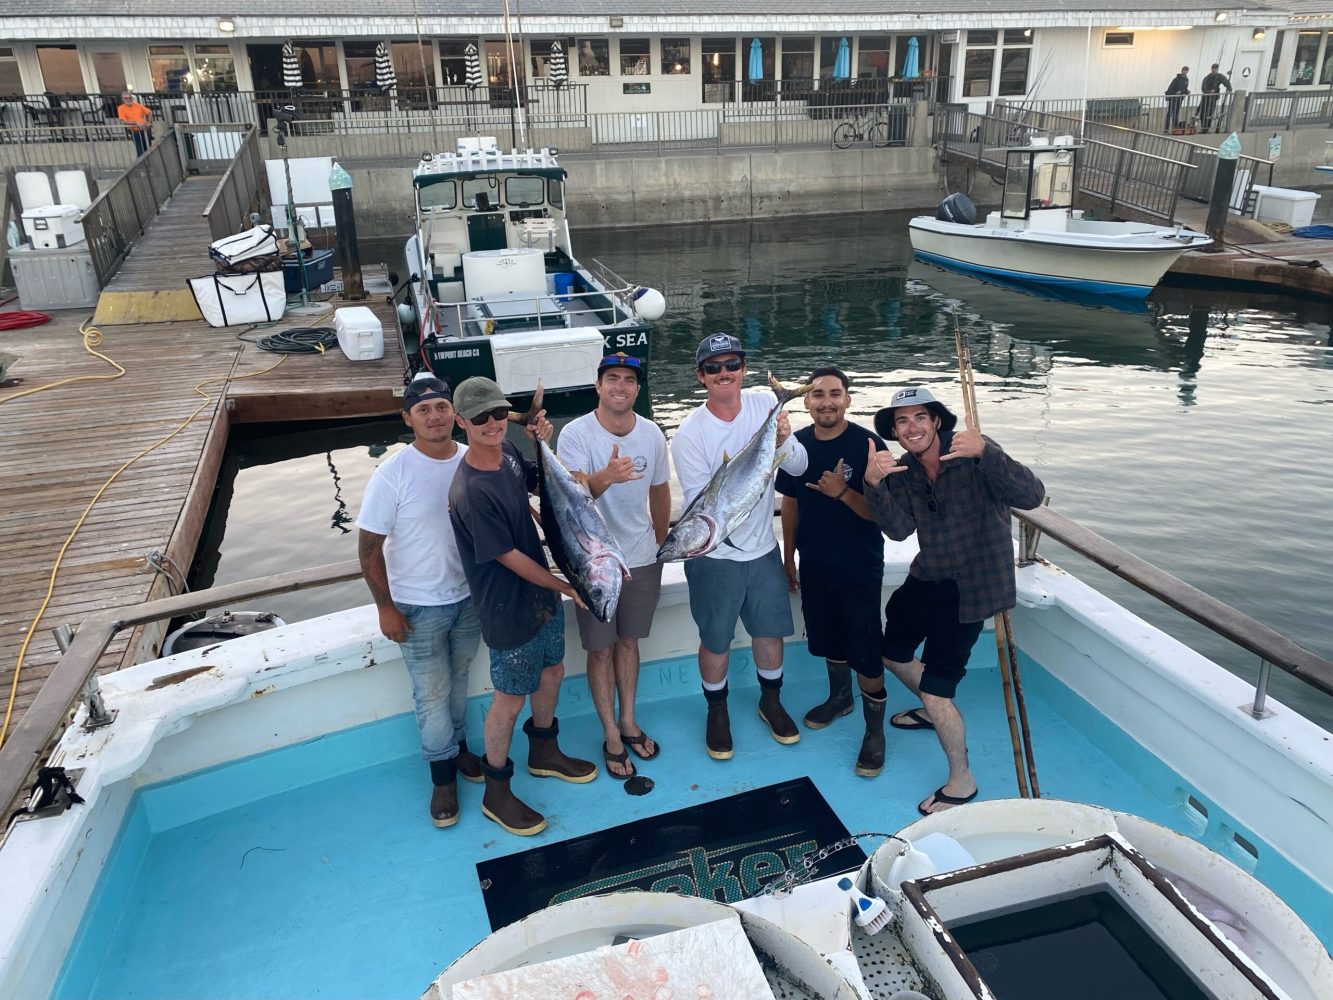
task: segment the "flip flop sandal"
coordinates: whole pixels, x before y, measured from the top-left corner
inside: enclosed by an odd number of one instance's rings
[[[660,743],[654,742],[654,751],[650,754],[645,753],[641,749],[649,738],[646,734],[641,732],[636,736],[632,736],[621,733],[622,743],[634,752],[635,756],[644,761],[648,761],[657,757],[661,748]]]
[[[918,730],[935,730],[934,724],[923,714],[923,708],[913,708],[890,718],[890,726],[897,729],[909,731]],[[903,716],[914,721],[912,724],[906,724],[897,720],[899,716]]]
[[[628,751],[624,749],[618,754],[612,753],[604,741],[603,746],[604,759],[607,764],[607,775],[616,780],[623,781],[636,776],[637,772],[632,762],[628,760],[629,756]],[[626,773],[618,774],[611,770],[610,764],[623,765],[629,762],[630,770]]]
[[[979,789],[965,797],[957,797],[949,795],[944,792],[943,785],[932,794],[930,805],[943,804],[953,807],[969,803],[977,797]],[[917,808],[919,813],[924,816],[935,815],[934,811],[929,810],[918,804]]]

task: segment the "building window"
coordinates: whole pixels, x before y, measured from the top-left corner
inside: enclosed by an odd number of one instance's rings
[[[196,89],[203,92],[223,92],[234,93],[239,90],[233,57],[229,46],[225,44],[199,44],[194,46],[195,58],[195,77]]]
[[[814,39],[810,36],[784,37],[781,65],[784,94],[808,89],[814,76]]]
[[[702,79],[704,103],[721,103],[733,98],[733,84],[736,79],[737,62],[735,37],[704,37],[701,42],[703,65]]]
[[[59,46],[38,46],[36,50],[45,92],[57,94],[69,94],[84,93],[85,87],[77,50],[73,44]]]
[[[294,42],[293,47],[301,68],[303,85],[307,87],[323,87],[340,89],[341,85],[336,48],[333,40],[307,40]]]
[[[663,37],[661,41],[661,51],[662,73],[669,75],[688,75],[691,71],[691,53],[690,40],[686,38],[669,38]]]
[[[1317,62],[1322,33],[1318,31],[1302,31],[1298,33],[1290,81],[1291,85],[1304,85],[1313,84],[1315,79],[1315,67]]]
[[[425,89],[433,87],[435,83],[433,71],[433,51],[431,42],[403,41],[394,41],[390,45],[392,62],[399,88]]]
[[[962,95],[965,99],[995,96],[1021,96],[1027,91],[1032,38],[1032,29],[1005,29],[1002,34],[994,30],[984,31],[968,31],[964,62]]]
[[[348,88],[355,91],[376,89],[374,56],[378,43],[369,41],[347,41],[343,43]]]
[[[1134,47],[1135,32],[1111,31],[1106,31],[1103,36],[1103,47],[1109,48],[1114,47]]]
[[[0,47],[0,95],[17,97],[23,95],[23,86],[17,60],[12,49],[8,47]]]
[[[576,51],[574,38],[558,38],[547,36],[545,37],[533,37],[530,41],[532,76],[536,78],[544,79],[548,77],[552,43],[559,40],[565,59],[566,77],[569,76],[571,54]]]
[[[638,76],[651,74],[651,59],[649,38],[622,38],[619,43],[620,53],[620,73],[624,76]]]
[[[1325,46],[1321,68],[1319,82],[1322,85],[1326,85],[1333,84],[1333,44],[1330,44],[1329,40],[1333,35],[1325,34]]]
[[[441,39],[439,43],[440,57],[441,81],[443,85],[460,86],[466,84],[466,59],[465,50],[468,44],[477,44],[471,39]]]
[[[92,51],[90,57],[95,78],[94,85],[98,93],[117,96],[128,87],[121,52]],[[6,92],[1,82],[0,93]],[[0,67],[0,75],[4,71]]]
[[[858,74],[859,78],[884,79],[890,77],[890,53],[892,45],[892,37],[885,35],[861,36],[858,58]],[[906,45],[905,40],[900,47],[905,53]]]
[[[158,93],[177,93],[190,91],[190,69],[183,45],[149,45],[148,50],[149,57],[148,62],[154,91]]]
[[[991,80],[993,72],[995,50],[991,48],[969,48],[965,52],[962,96],[966,98],[987,97],[991,92]]]
[[[605,38],[595,39],[582,38],[578,42],[578,64],[580,76],[610,76],[609,40]]]
[[[825,36],[820,38],[820,56],[819,79],[828,80],[832,79],[835,67],[838,50],[842,36]]]

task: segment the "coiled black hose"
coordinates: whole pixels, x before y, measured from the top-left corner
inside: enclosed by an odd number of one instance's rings
[[[310,327],[284,329],[255,340],[244,335],[256,328],[252,327],[238,336],[241,339],[254,344],[263,350],[281,354],[306,354],[325,353],[337,343],[336,330],[332,327]]]

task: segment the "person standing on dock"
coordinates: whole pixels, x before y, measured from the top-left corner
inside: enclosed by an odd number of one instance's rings
[[[851,673],[854,669],[861,692],[866,731],[855,766],[856,774],[872,778],[881,772],[884,760],[884,717],[886,701],[880,647],[882,636],[880,609],[883,579],[883,538],[861,490],[867,465],[867,442],[878,452],[886,447],[877,435],[845,418],[851,399],[849,377],[834,365],[814,370],[805,404],[814,422],[793,435],[806,449],[810,464],[799,477],[779,470],[775,488],[783,495],[781,514],[785,571],[791,591],[800,593],[810,653],[825,658],[829,682],[829,699],[807,712],[803,721],[809,729],[821,729],[853,710]]]
[[[517,716],[530,696],[532,714],[522,727],[529,740],[528,773],[578,783],[593,781],[599,771],[593,762],[568,757],[559,749],[556,710],[564,669],[564,617],[560,596],[580,602],[572,585],[550,573],[527,499],[538,483],[537,470],[506,437],[510,406],[496,382],[477,375],[462,382],[455,393],[455,405],[468,439],[468,449],[449,494],[449,515],[489,649],[493,696],[485,721],[485,755],[481,767],[486,785],[481,812],[508,832],[525,837],[545,830],[546,819],[515,796],[510,787],[514,765],[508,756]],[[541,410],[528,428],[539,440],[549,440],[553,428]]]
[[[121,102],[117,109],[117,117],[124,123],[136,147],[136,158],[144,155],[148,150],[152,141],[152,128],[153,114],[151,110],[137,100],[131,92],[125,90],[121,95]]]
[[[893,540],[904,540],[916,531],[920,549],[905,580],[886,604],[882,655],[884,664],[923,704],[893,716],[890,725],[903,730],[934,730],[948,759],[948,779],[917,807],[923,816],[972,801],[979,791],[968,761],[964,721],[953,700],[971,652],[986,619],[1016,605],[1016,591],[1010,508],[1031,509],[1041,504],[1045,486],[1027,467],[1009,457],[996,442],[970,427],[955,432],[956,417],[923,386],[900,389],[874,419],[877,432],[907,449],[900,460],[869,446],[865,479],[868,503],[881,529]],[[925,641],[920,660],[914,652]]]
[[[705,741],[708,754],[719,761],[733,757],[733,747],[727,703],[727,673],[736,623],[741,620],[752,638],[751,648],[760,686],[759,713],[776,742],[792,745],[800,740],[799,730],[780,702],[785,637],[795,633],[786,582],[772,526],[774,490],[771,478],[751,517],[711,554],[685,562],[691,612],[700,636],[698,657],[707,710]],[[741,392],[748,362],[741,341],[725,333],[706,336],[696,350],[696,377],[706,391],[706,401],[683,420],[672,442],[672,456],[687,507],[705,488],[727,456],[739,453],[770,415],[774,398],[770,391]],[[805,473],[808,461],[804,446],[792,437],[786,413],[777,422],[777,457],[781,469],[796,477]]]
[[[433,788],[429,811],[433,823],[443,829],[459,821],[456,774],[476,783],[482,781],[481,760],[466,746],[466,711],[470,667],[479,647],[481,631],[446,510],[450,488],[467,449],[453,440],[455,413],[449,388],[442,380],[428,376],[411,381],[403,396],[403,420],[414,432],[414,442],[377,466],[368,484],[358,517],[358,554],[363,574],[378,610],[381,633],[399,644],[410,677],[423,757],[429,766]]]
[[[1201,82],[1201,98],[1199,111],[1200,127],[1203,132],[1211,132],[1215,126],[1220,132],[1222,126],[1222,121],[1214,122],[1221,87],[1225,87],[1228,93],[1232,92],[1232,87],[1227,76],[1219,71],[1219,64],[1212,64],[1209,74]]]
[[[587,680],[604,735],[603,753],[610,776],[624,780],[636,774],[628,753],[649,761],[659,753],[659,745],[644,733],[636,720],[635,704],[640,664],[639,640],[648,637],[660,595],[662,567],[654,555],[668,532],[671,502],[666,439],[658,425],[634,413],[643,367],[639,358],[621,353],[604,357],[597,369],[596,388],[598,404],[595,410],[568,423],[560,434],[558,456],[570,470],[584,472],[584,482],[623,551],[631,576],[624,584],[613,621],[603,624],[584,608],[575,608],[581,642],[587,654]]]
[[[1163,132],[1171,133],[1174,129],[1183,125],[1180,112],[1185,98],[1190,92],[1188,75],[1189,67],[1185,65],[1171,82],[1165,92],[1166,98],[1166,107]]]

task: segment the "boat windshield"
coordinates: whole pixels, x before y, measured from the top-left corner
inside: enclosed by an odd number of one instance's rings
[[[456,184],[452,181],[443,181],[429,186],[418,188],[419,205],[422,210],[433,209],[454,209],[457,205]]]
[[[1004,218],[1026,219],[1032,210],[1070,208],[1073,202],[1075,161],[1072,149],[1046,150],[1009,150],[1006,157],[1006,168],[1002,201],[1002,214]]]

